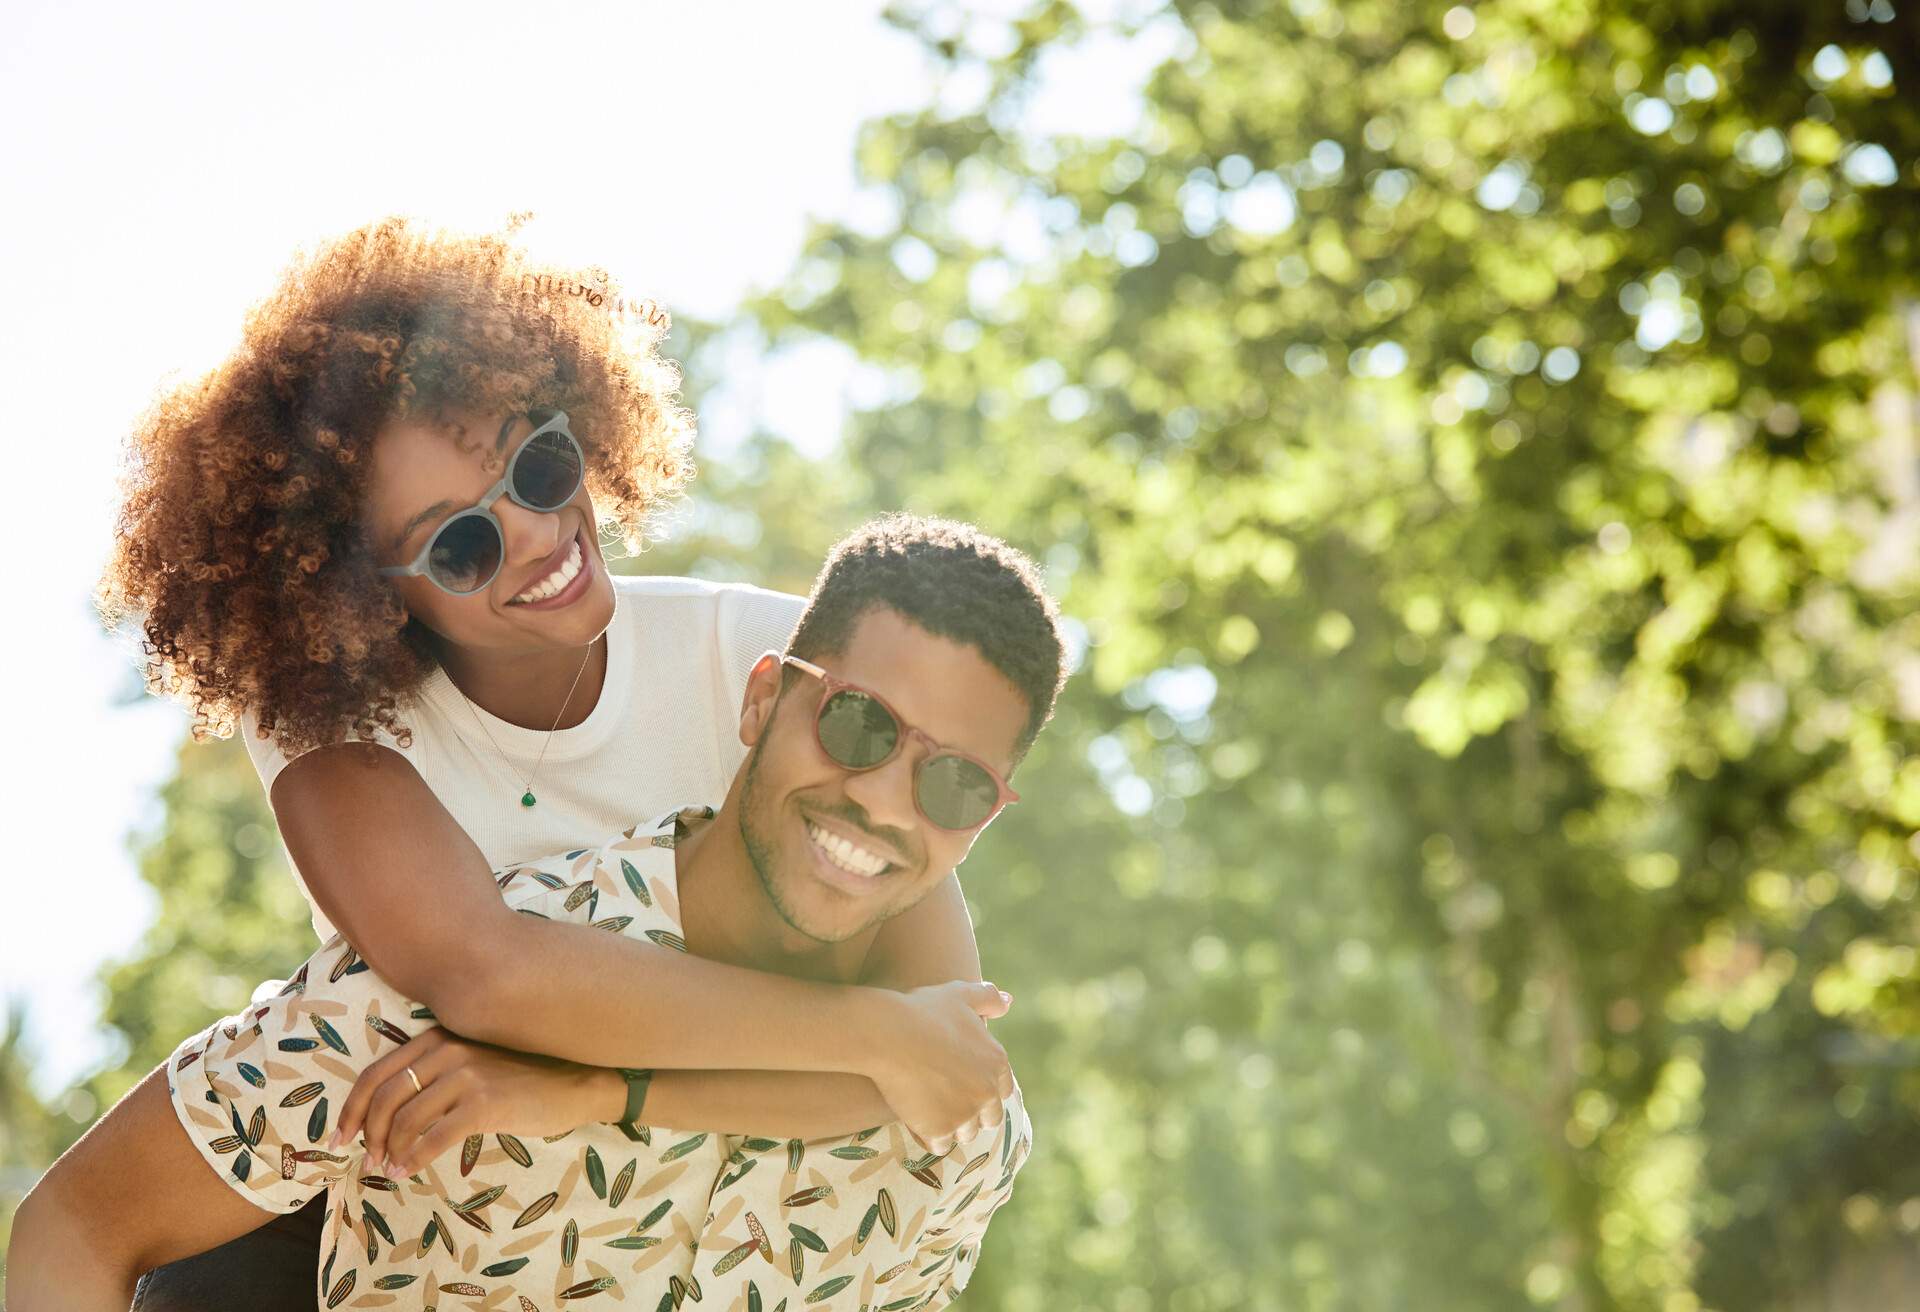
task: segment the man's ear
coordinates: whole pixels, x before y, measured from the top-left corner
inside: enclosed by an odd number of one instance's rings
[[[752,667],[744,693],[739,726],[739,737],[743,745],[751,747],[757,744],[772,719],[782,682],[783,666],[778,653],[769,651],[761,656]]]

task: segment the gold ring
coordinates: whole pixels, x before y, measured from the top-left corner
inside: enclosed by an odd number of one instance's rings
[[[423,1093],[423,1088],[416,1074],[411,1066],[407,1066],[405,1069],[416,1090],[416,1093]]]

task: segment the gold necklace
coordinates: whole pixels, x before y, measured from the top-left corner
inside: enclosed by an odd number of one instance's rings
[[[565,711],[590,659],[594,643],[590,642],[586,648],[586,653],[545,741],[535,764],[533,773],[528,776],[520,802],[523,808],[530,808],[536,805],[537,799],[532,789],[533,783],[558,724],[559,719],[564,717]],[[511,761],[493,738],[490,731],[478,715],[470,700],[456,682],[455,686],[474,720],[502,760],[511,769]]]

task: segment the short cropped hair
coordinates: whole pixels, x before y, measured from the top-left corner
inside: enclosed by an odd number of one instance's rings
[[[1033,561],[1021,551],[971,525],[953,520],[894,512],[868,523],[831,548],[788,647],[790,654],[813,660],[843,653],[859,620],[874,606],[887,606],[927,632],[973,647],[1022,694],[1029,708],[1027,724],[1015,748],[1014,761],[1022,760],[1051,714],[1067,672],[1058,611]]]

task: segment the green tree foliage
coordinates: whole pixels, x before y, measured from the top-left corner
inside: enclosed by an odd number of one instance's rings
[[[1861,1247],[1920,1226],[1920,1160],[1911,1148],[1915,827],[1912,552],[1916,110],[1914,25],[1885,5],[1482,3],[1474,6],[1183,3],[1098,24],[1058,2],[1007,25],[951,5],[895,14],[937,66],[927,111],[868,125],[859,164],[887,221],[818,230],[788,286],[753,315],[775,345],[837,338],[867,369],[846,450],[848,514],[897,504],[973,517],[1043,553],[1088,641],[1086,666],[1022,786],[1032,797],[980,844],[970,884],[990,962],[1024,998],[1007,1024],[1035,1102],[1039,1154],[981,1272],[979,1301],[1013,1308],[1782,1307]],[[1033,125],[1084,53],[1126,43],[1167,52],[1136,118],[1105,137],[1048,137]]]
[[[30,1055],[26,1045],[26,1004],[14,999],[7,1005],[4,1030],[0,1030],[0,1171],[42,1161],[55,1138],[50,1129],[51,1117],[31,1084]]]
[[[31,1057],[26,1038],[27,1008],[17,1000],[7,1003],[4,1028],[0,1033],[0,1281],[5,1275],[4,1253],[13,1213],[40,1169],[56,1155],[61,1139],[58,1117],[42,1102],[31,1081]]]
[[[1177,3],[1095,20],[1056,2],[1009,23],[954,5],[896,13],[935,65],[926,111],[869,124],[860,144],[866,217],[816,231],[787,285],[735,323],[687,339],[696,399],[735,352],[829,342],[862,361],[844,451],[814,462],[766,433],[708,455],[674,536],[626,567],[805,587],[825,546],[872,511],[899,506],[972,518],[1035,552],[1073,617],[1083,664],[1018,783],[1025,797],[980,841],[965,873],[989,974],[1017,995],[1005,1036],[1034,1110],[1037,1146],[965,1302],[1009,1310],[1791,1308],[1920,1230],[1914,829],[1920,816],[1914,363],[1920,56],[1911,19],[1885,1],[1623,4],[1584,1]],[[96,1082],[103,1104],[180,1039],[299,958],[305,922],[239,745],[187,749],[143,865],[163,908],[147,944],[109,979],[127,1063]],[[1046,115],[1107,78],[1128,49],[1159,61],[1136,110],[1091,136],[1049,135]]]

